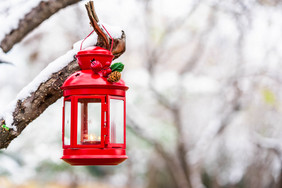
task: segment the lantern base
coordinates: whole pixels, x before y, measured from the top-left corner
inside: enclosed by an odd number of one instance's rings
[[[84,148],[86,149],[64,149],[64,154],[61,159],[63,159],[63,160],[71,165],[117,165],[121,163],[128,158],[125,153],[125,149],[106,148],[102,149],[96,148],[98,149],[88,149]]]

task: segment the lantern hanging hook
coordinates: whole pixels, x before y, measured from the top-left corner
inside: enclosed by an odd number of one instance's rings
[[[111,39],[111,45],[110,52],[112,52],[113,47],[113,43],[114,41],[112,37],[105,27],[104,26],[103,24],[102,26],[105,30],[107,34],[108,34]]]
[[[113,46],[113,39],[105,27],[100,23],[99,24],[99,20],[95,10],[93,1],[89,1],[85,6],[90,20],[90,24],[91,24],[98,36],[97,41],[97,46],[103,47],[104,48],[108,50],[110,50],[110,52],[112,52]],[[111,47],[110,45],[111,42]]]
[[[109,36],[111,40],[111,44],[110,51],[111,53],[113,48],[113,43],[114,41],[112,37],[105,27],[106,26],[102,25],[103,28]],[[81,43],[80,48],[80,50],[82,50],[82,46],[84,42],[95,30],[92,31],[85,37]]]
[[[80,46],[80,50],[82,50],[82,46],[84,41],[96,30],[92,29],[94,30],[90,32],[82,41]]]

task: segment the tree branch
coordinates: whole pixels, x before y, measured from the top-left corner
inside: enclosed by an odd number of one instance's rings
[[[74,59],[70,60],[75,54],[78,49],[70,50],[65,56],[69,62],[64,62],[65,66],[54,72],[50,73],[50,75],[44,75],[46,78],[40,83],[38,87],[23,98],[20,97],[16,99],[12,110],[7,109],[6,114],[13,116],[7,119],[7,116],[0,117],[0,149],[7,148],[11,141],[19,135],[29,123],[36,119],[41,114],[52,104],[58,100],[62,96],[62,92],[60,88],[64,82],[67,77],[80,69],[78,65]],[[112,52],[116,59],[118,57],[125,51],[125,33],[121,30],[121,37],[113,39],[113,50]],[[15,127],[17,129],[9,129],[5,124],[7,123],[11,126]],[[42,76],[40,73],[34,80],[40,80]],[[10,49],[16,42],[11,43]],[[42,72],[46,73],[47,66]],[[53,62],[54,65],[60,62]],[[96,47],[99,41],[97,40]]]
[[[29,33],[34,29],[39,26],[42,22],[46,20],[61,9],[74,4],[80,1],[81,0],[50,0],[48,1],[41,1],[38,5],[38,6],[34,8],[28,13],[24,16],[24,18],[19,21],[18,27],[10,31],[4,38],[1,42],[0,45],[4,52],[8,52],[15,44],[19,42]]]
[[[23,100],[18,99],[15,108],[12,113],[13,119],[12,125],[14,125],[18,130],[9,129],[9,130],[4,129],[1,125],[0,129],[0,148],[7,148],[11,141],[19,135],[23,131],[25,127],[47,109],[46,108],[58,100],[62,95],[62,91],[60,88],[66,78],[74,72],[79,70],[79,66],[75,61],[71,61],[69,64],[57,72],[53,73],[45,82],[41,83],[37,90],[31,93],[29,97],[28,97]],[[0,122],[2,120],[2,125],[5,124],[5,119],[1,119],[0,118]]]
[[[5,124],[5,119],[0,117],[0,122],[4,120],[0,125],[0,148],[7,148],[11,141],[19,135],[24,129],[28,124],[34,120],[42,113],[52,104],[58,100],[62,96],[62,92],[60,88],[67,77],[80,69],[78,65],[74,59],[69,64],[58,71],[53,73],[49,77],[49,79],[41,83],[39,87],[37,88],[35,92],[30,93],[30,96],[24,99],[25,100],[18,99],[16,103],[15,109],[13,109],[13,122],[10,124],[14,126],[18,129],[16,131],[12,129],[7,130],[1,126]],[[125,38],[124,32],[121,37],[113,40],[121,40],[125,42]],[[121,49],[121,43],[113,43],[118,45],[116,47],[114,44],[114,48]],[[122,52],[117,53],[119,54],[113,54],[116,58],[120,56]]]

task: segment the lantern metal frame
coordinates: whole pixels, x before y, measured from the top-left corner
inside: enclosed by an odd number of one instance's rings
[[[116,83],[109,83],[106,78],[99,74],[93,74],[89,67],[90,66],[89,59],[95,58],[104,63],[113,57],[107,50],[95,47],[82,51],[78,56],[78,62],[82,70],[71,75],[64,83],[62,87],[64,96],[63,113],[62,140],[63,150],[63,155],[61,159],[72,165],[116,165],[122,162],[128,158],[125,151],[126,147],[126,91],[128,88],[122,79]],[[82,126],[82,122],[79,128],[78,117],[79,116],[88,112],[84,110],[80,110],[82,114],[78,114],[79,99],[97,99],[97,103],[101,104],[101,109],[100,124],[101,128],[100,133],[100,141],[91,142],[86,144],[78,144],[78,129],[80,129],[80,139],[82,139]],[[123,101],[123,143],[112,143],[110,139],[110,130],[112,125],[110,121],[111,115],[111,99]],[[71,110],[70,111],[70,119],[69,130],[70,142],[68,146],[65,142],[65,136],[66,124],[65,120],[66,110]],[[70,102],[70,108],[66,109],[66,101]],[[86,110],[89,102],[85,101]]]

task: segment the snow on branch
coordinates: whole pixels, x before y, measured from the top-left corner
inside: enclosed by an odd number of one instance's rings
[[[17,137],[28,124],[35,119],[42,113],[43,113],[48,106],[52,104],[63,95],[60,87],[66,78],[71,74],[77,70],[79,70],[78,64],[74,61],[73,56],[73,50],[70,51],[53,62],[45,69],[27,86],[22,90],[14,101],[1,113],[0,118],[1,125],[0,130],[0,148],[6,148],[13,139]],[[52,74],[52,69],[54,71]]]
[[[16,98],[9,106],[5,111],[1,113],[0,118],[0,148],[6,148],[12,140],[18,136],[27,125],[45,111],[45,109],[56,101],[62,96],[62,92],[60,88],[67,77],[80,69],[74,58],[75,55],[79,49],[81,44],[82,40],[74,44],[73,49],[68,52],[51,63],[28,85],[20,91]],[[92,35],[85,40],[83,44],[83,48],[96,45],[97,41],[97,36],[94,32]],[[119,40],[125,42],[125,35],[123,31],[120,31],[120,37],[114,39],[114,41]],[[112,53],[116,57],[120,56],[122,52]],[[111,27],[108,27],[109,32],[112,32]],[[114,44],[114,48],[121,48],[117,45],[116,47]],[[115,44],[122,44],[120,43],[113,43]]]
[[[100,43],[99,34],[93,33],[89,37],[74,44],[73,49],[68,52],[51,63],[28,85],[24,88],[21,91],[13,102],[6,108],[4,112],[0,113],[0,148],[7,148],[11,141],[21,133],[27,125],[38,117],[52,104],[58,100],[63,94],[60,88],[68,76],[80,69],[74,58],[75,54],[80,50],[81,43],[83,42],[82,49],[92,46],[98,46],[105,47],[106,43]],[[113,38],[113,41],[108,41],[114,44],[112,52],[115,57],[113,58],[118,58],[125,50],[125,32],[109,25],[103,24],[107,29]]]
[[[34,7],[34,1],[30,1],[30,6],[25,8],[19,7],[16,12],[17,16],[13,15],[12,19],[7,21],[9,21],[8,25],[4,25],[2,30],[6,33],[5,34],[1,33],[1,39],[0,46],[4,52],[8,52],[14,45],[19,42],[29,33],[34,29],[39,26],[42,22],[46,20],[61,9],[74,4],[81,0],[60,0],[62,1],[54,0],[48,0],[46,1],[40,1],[37,6]],[[25,9],[30,9],[28,11]]]

